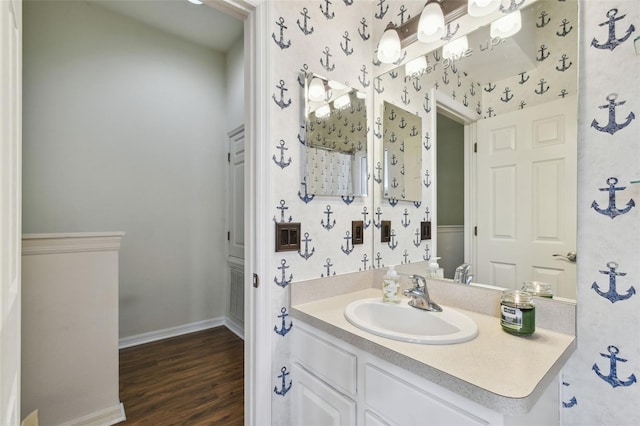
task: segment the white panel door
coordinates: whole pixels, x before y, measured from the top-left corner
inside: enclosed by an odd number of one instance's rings
[[[20,408],[20,365],[21,351],[20,347],[21,317],[20,267],[21,251],[21,75],[21,50],[22,24],[21,4],[20,0],[0,1],[0,203],[1,207],[0,214],[0,425],[19,425],[21,417]]]
[[[229,172],[228,176],[229,188],[228,218],[229,242],[228,253],[229,257],[237,259],[244,259],[244,161],[245,147],[244,126],[241,126],[228,134],[229,148]]]
[[[508,288],[521,288],[523,281],[534,280],[551,283],[555,296],[575,298],[576,264],[553,254],[565,255],[576,248],[576,177],[577,115],[575,99],[568,98],[478,121],[477,128],[478,141],[477,164],[477,196],[476,281]]]

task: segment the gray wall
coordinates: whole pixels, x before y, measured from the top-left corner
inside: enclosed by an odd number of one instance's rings
[[[224,254],[226,247],[225,224],[226,116],[225,55],[192,44],[84,2],[57,2],[25,2],[24,7],[24,159],[23,229],[24,233],[87,231],[125,231],[120,258],[120,338],[223,316],[227,305],[227,277]]]
[[[226,56],[226,62],[227,94],[226,98],[227,102],[227,131],[233,130],[244,123],[244,38],[240,38],[235,42]]]
[[[464,225],[464,126],[438,113],[437,121],[437,225]]]

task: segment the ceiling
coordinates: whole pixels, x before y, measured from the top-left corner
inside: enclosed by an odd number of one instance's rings
[[[160,30],[170,33],[187,40],[224,53],[228,52],[233,44],[243,35],[243,22],[237,19],[218,11],[214,8],[205,4],[199,5],[194,5],[185,0],[84,0],[88,3],[94,4],[119,14],[133,19]]]

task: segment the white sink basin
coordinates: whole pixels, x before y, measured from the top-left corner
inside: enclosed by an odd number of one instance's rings
[[[345,317],[350,323],[359,328],[376,335],[392,339],[408,342],[424,344],[449,344],[465,342],[471,340],[477,336],[478,330],[476,323],[466,315],[447,307],[443,307],[443,312],[432,312],[411,307],[407,303],[409,299],[403,300],[400,304],[390,303],[383,303],[380,298],[358,300],[351,303],[345,308]]]

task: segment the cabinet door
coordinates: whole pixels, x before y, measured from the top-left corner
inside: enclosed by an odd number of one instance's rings
[[[294,363],[292,373],[293,386],[292,415],[293,424],[308,426],[351,426],[356,424],[356,403],[335,390],[308,372],[299,364]]]
[[[457,406],[441,399],[438,395],[426,391],[382,370],[368,363],[365,367],[365,401],[366,407],[371,409],[398,425],[472,425],[479,426],[493,423],[477,416],[472,410],[471,406],[467,407]]]

